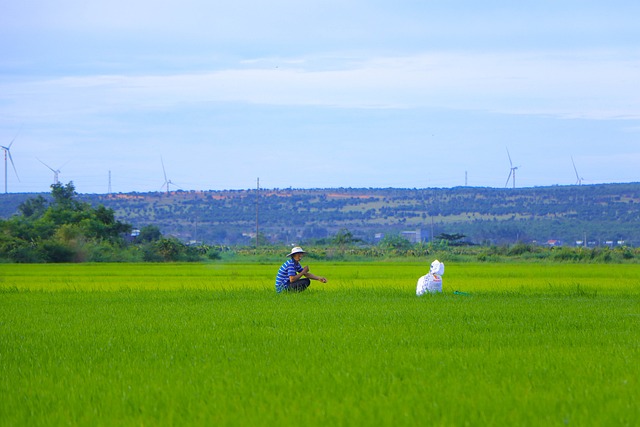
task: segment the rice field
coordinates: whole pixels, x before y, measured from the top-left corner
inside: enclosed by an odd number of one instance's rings
[[[316,282],[302,294],[275,294],[273,281],[278,264],[134,264],[0,265],[0,426],[115,425],[395,425],[616,425],[638,425],[640,412],[640,265],[502,264],[458,264],[446,262],[442,294],[415,297],[415,281],[428,270],[428,263],[312,263],[312,272],[329,277],[327,285]]]

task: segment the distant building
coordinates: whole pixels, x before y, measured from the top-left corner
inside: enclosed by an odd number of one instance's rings
[[[548,240],[546,244],[547,246],[552,247],[562,246],[562,242],[559,240]]]
[[[422,233],[420,229],[418,229],[414,231],[404,231],[400,233],[401,236],[407,240],[412,243],[419,243],[423,241],[422,238]]]

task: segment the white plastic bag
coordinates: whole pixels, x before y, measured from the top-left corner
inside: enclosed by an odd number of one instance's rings
[[[419,296],[423,295],[426,292],[433,293],[438,292],[442,292],[442,279],[441,277],[444,273],[444,264],[436,260],[431,263],[430,270],[428,274],[423,276],[418,279],[416,290],[416,295]]]

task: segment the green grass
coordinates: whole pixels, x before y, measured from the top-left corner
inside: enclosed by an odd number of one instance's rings
[[[640,417],[640,344],[640,266],[447,264],[443,294],[415,297],[415,282],[428,265],[387,263],[335,264],[314,262],[312,271],[330,278],[326,285],[314,282],[307,293],[277,295],[273,288],[274,265],[170,264],[2,265],[0,272],[0,425],[580,425],[634,425]],[[453,289],[469,292],[469,296],[453,295]]]

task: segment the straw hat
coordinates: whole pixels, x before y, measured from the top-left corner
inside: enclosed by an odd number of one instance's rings
[[[291,251],[287,256],[288,257],[293,255],[297,253],[306,254],[306,250],[305,252],[301,247],[293,247]]]

